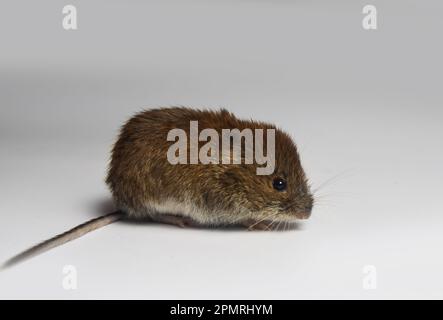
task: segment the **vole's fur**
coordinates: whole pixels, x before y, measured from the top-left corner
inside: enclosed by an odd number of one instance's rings
[[[148,217],[158,220],[162,214],[184,216],[200,224],[216,226],[258,220],[279,212],[278,220],[293,221],[296,216],[300,218],[310,211],[312,200],[296,148],[291,138],[273,125],[261,122],[240,120],[231,113],[225,110],[218,111],[200,110],[185,108],[166,108],[145,111],[136,115],[125,124],[113,149],[107,181],[118,208],[126,213],[129,218],[143,218]],[[198,121],[198,131],[208,128],[216,129],[221,138],[222,129],[275,129],[275,172],[271,175],[256,175],[257,163],[236,165],[232,164],[170,164],[167,159],[167,151],[172,142],[166,142],[168,131],[175,128],[183,129],[189,138],[190,121]],[[275,177],[284,177],[288,182],[287,192],[278,192],[273,187],[272,182]],[[292,207],[282,210],[292,204]],[[207,142],[203,141],[200,146]],[[264,137],[266,144],[266,133]]]
[[[295,144],[288,135],[271,124],[237,119],[232,113],[223,109],[219,111],[199,110],[181,107],[148,110],[138,113],[125,124],[113,149],[108,175],[106,180],[118,210],[113,213],[94,219],[33,247],[7,261],[3,267],[12,265],[29,257],[45,251],[79,237],[86,233],[123,218],[136,220],[146,219],[179,225],[224,226],[237,224],[247,226],[251,229],[271,229],[281,223],[286,224],[309,217],[313,201]],[[223,129],[275,129],[275,171],[269,175],[257,175],[257,163],[246,164],[242,160],[240,164],[171,164],[167,159],[167,150],[173,142],[167,141],[168,132],[172,129],[183,129],[189,138],[190,121],[198,121],[198,131],[208,128],[215,129],[221,138]],[[273,186],[273,180],[280,177],[288,182],[285,191],[277,191]],[[242,154],[230,154],[229,157],[244,157],[244,147]],[[266,152],[266,133],[263,133],[263,147]],[[199,147],[207,142],[199,142]],[[220,152],[221,157],[228,156]]]

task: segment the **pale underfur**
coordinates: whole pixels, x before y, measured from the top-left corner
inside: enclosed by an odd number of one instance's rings
[[[230,224],[233,218],[228,217],[233,215],[222,211],[216,212],[203,209],[193,205],[191,201],[179,202],[169,198],[168,200],[160,202],[154,202],[152,201],[145,203],[144,208],[135,210],[124,206],[120,206],[121,210],[125,212],[128,217],[138,219],[150,218],[155,220],[158,215],[172,215],[189,218],[198,223],[204,225],[215,225]]]
[[[294,216],[287,216],[283,214],[276,215],[272,212],[257,212],[253,213],[239,207],[237,210],[228,212],[220,210],[214,212],[214,210],[207,210],[194,205],[192,201],[188,201],[180,202],[173,199],[169,199],[161,202],[153,202],[155,201],[146,202],[144,208],[136,210],[123,205],[119,206],[122,211],[126,212],[128,217],[136,219],[143,219],[150,218],[155,220],[160,215],[172,215],[191,219],[199,224],[210,226],[240,224],[249,220],[258,220],[262,219],[270,221],[270,220],[274,220],[277,222],[294,222]],[[268,216],[269,216],[269,219],[263,219]]]

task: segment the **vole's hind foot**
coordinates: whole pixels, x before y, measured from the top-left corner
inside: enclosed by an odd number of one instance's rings
[[[193,220],[189,218],[176,215],[166,214],[158,214],[160,215],[156,215],[153,219],[153,221],[166,224],[174,225],[182,228],[191,227],[195,226],[196,225],[193,221]]]

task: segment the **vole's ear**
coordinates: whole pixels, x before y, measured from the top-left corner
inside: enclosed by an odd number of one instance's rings
[[[222,179],[223,179],[223,184],[226,185],[235,185],[239,183],[240,181],[239,173],[235,171],[239,171],[235,168],[231,167],[232,168],[229,168],[224,171]]]
[[[233,190],[237,193],[246,192],[250,188],[256,184],[259,180],[255,174],[255,167],[249,165],[243,164],[241,165],[227,165],[224,170],[219,177],[219,185],[228,190]]]

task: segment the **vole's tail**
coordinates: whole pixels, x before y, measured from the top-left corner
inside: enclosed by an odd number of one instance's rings
[[[0,267],[0,270],[5,269],[23,261],[34,256],[66,243],[70,241],[78,238],[92,231],[112,223],[120,219],[125,215],[119,211],[115,211],[115,212],[108,214],[102,216],[91,220],[75,227],[67,231],[52,238],[42,242],[22,252],[8,260]]]

